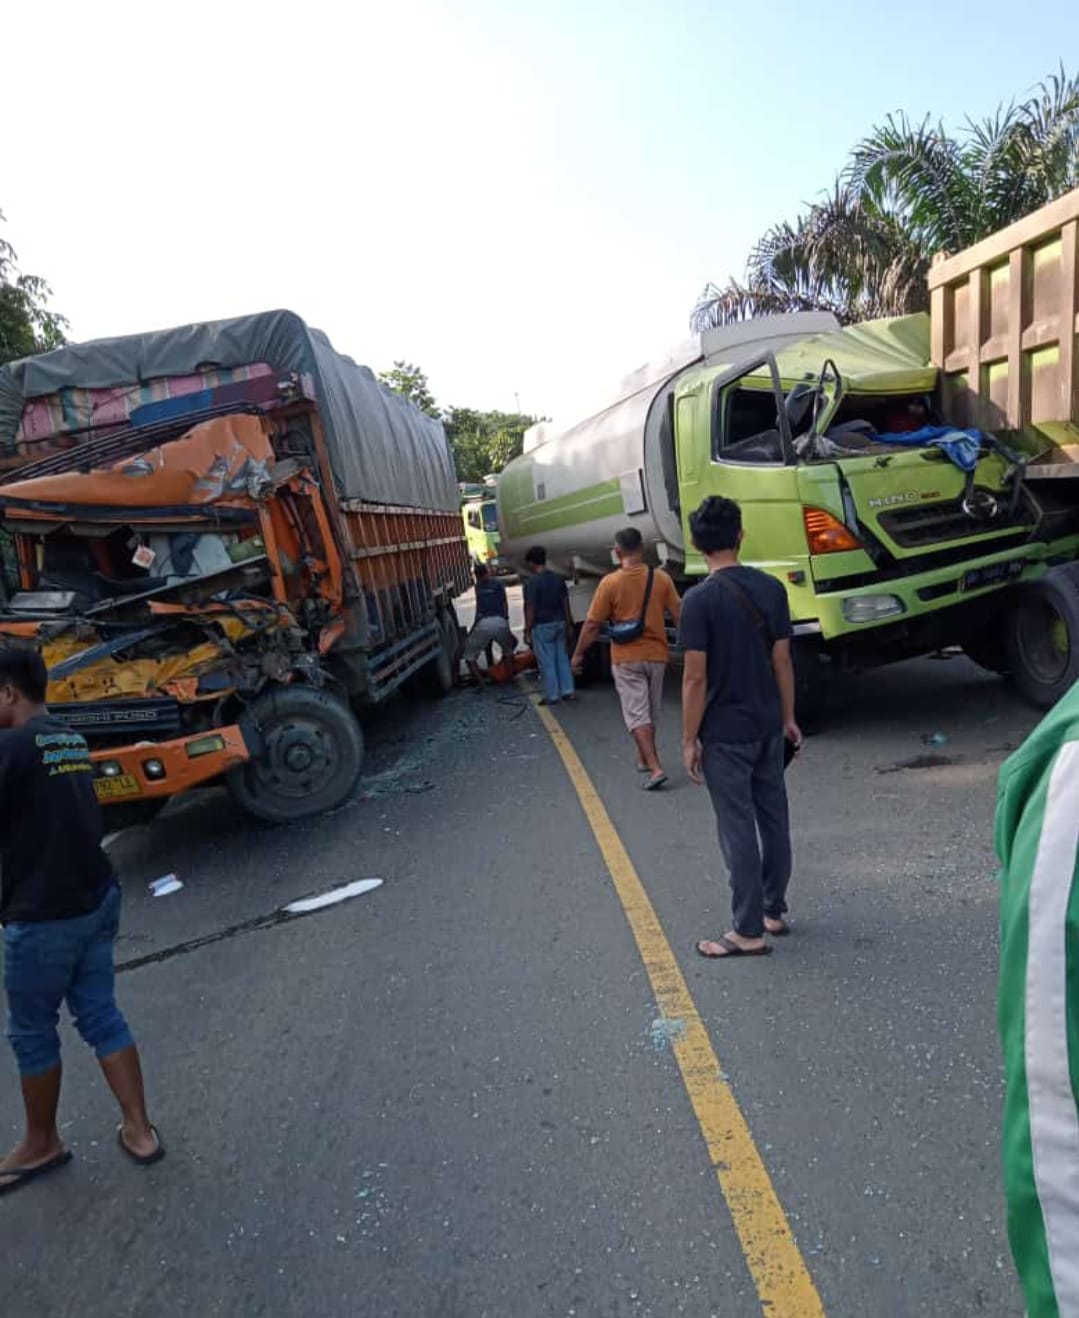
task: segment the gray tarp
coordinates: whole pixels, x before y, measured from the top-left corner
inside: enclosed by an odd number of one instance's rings
[[[459,501],[454,465],[442,425],[378,383],[371,370],[336,352],[324,332],[309,328],[297,314],[281,310],[179,328],[72,345],[0,367],[0,455],[13,452],[24,403],[30,399],[51,396],[66,388],[112,388],[147,382],[158,377],[189,375],[210,364],[227,369],[264,362],[276,372],[306,372],[314,381],[336,485],[341,497],[455,512]]]

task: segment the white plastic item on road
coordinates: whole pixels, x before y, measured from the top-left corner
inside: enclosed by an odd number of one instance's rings
[[[384,880],[377,878],[356,880],[356,881],[314,896],[295,900],[283,908],[288,914],[306,914],[344,901],[363,894],[380,886]]]
[[[149,883],[148,888],[154,897],[169,895],[183,888],[183,882],[174,874],[168,874]]]

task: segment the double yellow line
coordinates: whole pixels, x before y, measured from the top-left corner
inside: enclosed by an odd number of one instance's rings
[[[673,1049],[762,1307],[769,1318],[824,1318],[824,1309],[747,1124],[726,1079],[677,962],[643,884],[593,784],[573,746],[550,710],[537,704],[537,712],[561,758],[586,815],[631,928],[660,1010],[665,1019],[684,1022],[684,1030],[672,1034]]]

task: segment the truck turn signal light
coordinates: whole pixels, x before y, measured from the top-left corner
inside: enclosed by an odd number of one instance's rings
[[[803,510],[804,521],[809,550],[812,555],[818,555],[860,549],[862,545],[846,526],[830,513],[821,509],[806,506]]]

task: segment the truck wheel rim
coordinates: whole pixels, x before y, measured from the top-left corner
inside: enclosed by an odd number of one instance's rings
[[[255,791],[295,800],[321,791],[334,777],[341,765],[334,741],[320,722],[308,719],[294,719],[271,727],[265,733],[265,752],[248,767],[255,780]]]

